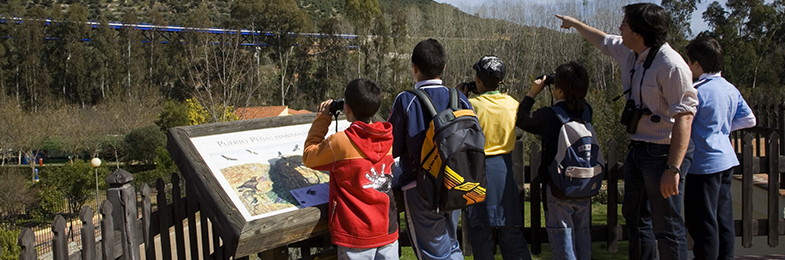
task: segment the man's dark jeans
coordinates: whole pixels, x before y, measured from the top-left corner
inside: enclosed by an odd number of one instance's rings
[[[623,168],[624,176],[624,194],[622,211],[627,223],[629,239],[629,259],[655,259],[655,237],[658,241],[659,260],[687,259],[687,248],[685,224],[681,215],[684,187],[684,177],[691,164],[694,147],[691,145],[680,167],[682,171],[679,184],[679,194],[664,199],[660,191],[660,183],[662,175],[666,171],[670,145],[657,144],[635,141],[631,141],[629,152]]]

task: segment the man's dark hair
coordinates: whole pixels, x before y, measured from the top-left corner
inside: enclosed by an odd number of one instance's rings
[[[576,62],[572,61],[571,62],[562,64],[555,70],[554,84],[555,88],[561,89],[564,94],[564,99],[570,111],[583,111],[585,108],[585,97],[587,94],[589,82],[588,74],[585,68]]]
[[[344,94],[345,102],[350,108],[356,120],[365,122],[369,122],[376,113],[380,107],[382,99],[381,90],[379,86],[374,81],[367,79],[355,79],[347,84]]]
[[[624,9],[625,15],[624,19],[632,31],[641,35],[644,41],[644,45],[648,47],[655,47],[662,46],[666,41],[671,21],[670,17],[663,7],[649,3],[638,3],[625,6]]]
[[[698,37],[690,42],[686,47],[687,52],[687,56],[690,62],[694,62],[697,61],[705,73],[716,73],[722,71],[723,67],[723,50],[718,41],[711,37]],[[700,75],[692,75],[696,77]]]
[[[446,62],[446,53],[444,48],[436,39],[429,38],[418,43],[415,47],[412,54],[412,63],[416,65],[422,75],[430,79],[433,79],[441,76],[444,70]]]

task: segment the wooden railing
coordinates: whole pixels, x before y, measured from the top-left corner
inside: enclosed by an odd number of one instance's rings
[[[83,223],[81,235],[82,246],[78,251],[69,255],[65,229],[65,220],[59,215],[51,226],[54,236],[51,241],[54,259],[114,259],[121,256],[125,259],[139,259],[142,253],[146,259],[172,259],[175,252],[177,259],[230,259],[231,246],[221,237],[222,231],[210,223],[214,217],[211,212],[202,209],[200,202],[191,196],[181,197],[181,184],[186,188],[186,194],[192,194],[192,185],[181,181],[177,174],[172,175],[170,192],[161,178],[156,183],[158,210],[152,211],[150,188],[145,184],[141,189],[141,215],[137,210],[136,192],[130,184],[132,175],[120,168],[106,178],[110,187],[107,191],[107,200],[101,204],[101,239],[97,241],[93,231],[93,210],[85,206],[79,214]],[[753,236],[768,236],[768,246],[773,247],[778,245],[779,236],[785,235],[785,220],[779,217],[779,189],[769,189],[768,203],[768,217],[764,219],[752,219],[752,174],[767,173],[770,187],[776,187],[781,179],[780,174],[785,170],[781,160],[778,134],[773,132],[765,137],[765,154],[757,157],[753,152],[753,134],[746,134],[739,142],[741,166],[735,171],[742,176],[743,195],[742,200],[742,219],[736,221],[736,234],[741,237],[742,245],[751,248]],[[514,166],[521,187],[525,182],[531,186],[531,201],[530,205],[531,227],[522,228],[534,254],[540,254],[542,244],[547,242],[547,233],[540,218],[542,197],[542,191],[537,172],[540,160],[540,147],[535,142],[530,146],[529,167],[523,164],[523,141],[518,141],[513,157],[518,159]],[[613,140],[608,143],[607,172],[608,211],[605,225],[591,226],[592,241],[603,241],[608,243],[608,250],[615,253],[618,249],[618,242],[626,239],[626,226],[619,224],[617,210],[619,202],[618,189],[622,166],[616,150],[617,143]],[[299,252],[301,259],[329,258],[336,253],[328,238],[317,237],[283,247],[258,253],[262,259],[288,259],[291,248]],[[19,238],[19,244],[22,248],[20,259],[37,259],[32,230],[25,228]],[[411,245],[402,226],[400,240],[402,246]],[[318,249],[319,253],[311,253],[312,248]],[[171,204],[167,199],[167,193],[171,198]]]

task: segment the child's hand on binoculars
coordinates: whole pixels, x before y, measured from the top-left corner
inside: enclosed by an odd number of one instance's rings
[[[537,79],[533,82],[529,91],[527,95],[533,98],[537,95],[544,89],[545,85],[544,83],[547,76],[541,79]]]
[[[331,99],[324,101],[318,106],[317,111],[322,114],[330,114],[330,104],[334,101]]]

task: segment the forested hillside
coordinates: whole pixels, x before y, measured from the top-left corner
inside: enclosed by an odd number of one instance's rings
[[[234,120],[233,108],[249,106],[286,105],[294,109],[314,109],[321,100],[341,97],[344,85],[352,79],[363,77],[377,81],[385,90],[384,103],[378,117],[384,119],[395,96],[412,85],[410,53],[416,42],[431,37],[443,42],[449,55],[447,68],[443,78],[448,86],[473,79],[472,64],[483,55],[498,54],[508,65],[505,91],[517,98],[522,97],[534,77],[550,72],[559,64],[574,60],[588,67],[592,82],[588,101],[594,106],[596,126],[603,143],[612,137],[625,138],[623,130],[615,125],[623,102],[611,100],[621,93],[618,67],[574,31],[560,30],[553,13],[572,15],[606,32],[617,34],[623,6],[635,1],[627,0],[589,1],[555,1],[543,4],[515,1],[491,0],[469,15],[449,5],[423,0],[233,0],[226,1],[151,0],[0,0],[0,15],[8,21],[0,24],[0,144],[3,156],[18,155],[46,147],[77,154],[84,152],[90,156],[135,158],[123,150],[123,138],[133,130],[155,124],[161,129],[179,125]],[[784,1],[778,0],[768,4],[761,0],[729,0],[726,8],[715,3],[706,10],[695,10],[695,0],[665,0],[661,3],[675,15],[670,43],[680,50],[692,36],[699,33],[716,36],[726,48],[725,76],[751,98],[778,97],[785,78],[785,32],[782,28]],[[128,27],[116,30],[107,26],[110,21],[131,24],[173,25],[188,27],[180,33],[166,34],[158,30],[142,31]],[[713,30],[705,32],[690,32],[687,18],[693,12],[702,12]],[[237,33],[208,34],[194,28],[248,29],[268,33],[256,36],[243,36]],[[549,105],[550,97],[546,94],[537,105]],[[322,37],[300,36],[296,33],[321,33]],[[23,19],[21,23],[11,22],[14,17]],[[98,22],[96,26],[87,25],[88,20]],[[338,34],[351,34],[357,37],[342,37]]]

